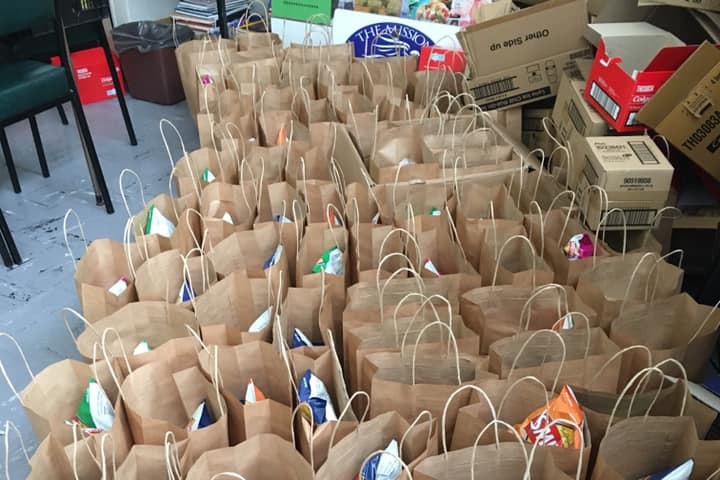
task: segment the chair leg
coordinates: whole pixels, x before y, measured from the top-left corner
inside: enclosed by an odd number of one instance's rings
[[[7,167],[13,187],[15,193],[21,193],[21,188],[9,144],[7,136],[4,130],[4,128],[0,128],[0,145],[2,149],[3,153],[5,157]]]
[[[64,108],[62,104],[57,105],[57,110],[60,118],[63,125],[68,125],[69,123],[68,119],[65,112]]]
[[[99,36],[105,55],[107,64],[109,68],[115,89],[117,98],[122,114],[128,134],[131,146],[137,146],[137,141],[136,136],[125,98],[123,92],[122,86],[116,70],[114,61],[102,22],[98,21],[98,28],[100,32]]]
[[[48,166],[43,146],[38,127],[37,121],[34,115],[29,118],[30,124],[33,138],[35,145],[43,177],[47,178],[51,176],[50,175]]]
[[[95,192],[97,205],[104,204],[108,214],[114,213],[114,209],[98,156],[94,144],[79,96],[77,92],[73,91],[71,95],[71,102],[75,116],[77,126],[79,131]]]
[[[5,265],[11,267],[13,262],[18,265],[22,264],[22,259],[20,255],[11,232],[3,214],[2,210],[0,210],[0,244],[0,248]]]

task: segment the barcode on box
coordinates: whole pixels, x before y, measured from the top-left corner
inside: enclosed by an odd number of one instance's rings
[[[629,141],[628,144],[642,164],[645,165],[658,165],[660,162],[655,156],[647,144],[643,141]]]
[[[477,99],[481,99],[494,96],[518,89],[514,84],[515,77],[503,79],[493,82],[472,88],[474,97]]]
[[[651,226],[654,220],[657,210],[655,209],[624,209],[623,211],[626,223],[629,226]],[[618,211],[612,211],[607,218],[606,227],[615,227],[624,225],[622,213]]]
[[[589,158],[585,155],[585,166],[583,170],[583,173],[589,184],[590,185],[597,185],[598,175],[591,162]]]
[[[585,134],[586,125],[574,101],[570,101],[568,105],[568,113],[569,117],[573,124],[577,132],[584,136]]]
[[[591,86],[590,95],[600,106],[604,110],[616,121],[620,112],[620,108],[618,104],[595,82],[593,82]]]

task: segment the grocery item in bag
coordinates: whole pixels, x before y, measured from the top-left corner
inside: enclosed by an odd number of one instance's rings
[[[265,270],[274,266],[278,263],[282,255],[283,249],[283,245],[278,245],[274,252],[272,256],[265,261],[263,268]]]
[[[269,324],[272,318],[272,312],[273,308],[270,306],[252,323],[248,329],[248,333],[253,333],[262,332]]]
[[[138,345],[134,348],[133,353],[133,355],[139,355],[141,354],[150,352],[151,350],[147,341],[148,340],[143,340],[138,343]]]
[[[274,218],[274,222],[279,223],[285,223],[289,224],[294,222],[287,217],[283,215],[276,215]]]
[[[231,225],[234,225],[234,223],[231,215],[227,212],[223,214],[223,215],[221,218],[223,221]]]
[[[247,386],[244,404],[252,404],[256,403],[260,401],[266,400],[264,393],[255,385],[253,380],[251,379]]]
[[[183,303],[189,301],[195,297],[195,295],[188,281],[186,279],[181,286],[178,298],[178,303]]]
[[[191,419],[188,425],[188,431],[192,432],[208,426],[214,423],[209,409],[207,406],[206,401],[202,401],[192,414]]]
[[[333,247],[323,252],[322,256],[316,262],[312,269],[312,273],[320,273],[324,271],[325,273],[333,275],[344,275],[343,252],[337,247]]]
[[[205,182],[210,183],[216,180],[216,176],[212,173],[208,167],[206,167],[203,171],[201,175],[201,180]]]
[[[127,289],[128,285],[127,279],[123,276],[107,290],[110,292],[110,293],[118,297]]]
[[[399,478],[402,472],[402,464],[396,459],[400,457],[399,447],[397,440],[392,439],[384,451],[389,453],[388,455],[382,454],[378,454],[368,461],[365,465],[357,480],[395,480]]]
[[[291,348],[310,347],[314,346],[309,339],[300,329],[296,327],[293,332],[293,336]]]
[[[560,423],[554,425],[548,429],[548,425],[555,421],[567,421],[577,425],[582,429],[584,422],[584,414],[570,386],[565,386],[557,397],[531,413],[523,422],[515,427],[522,438],[532,444],[537,443],[541,446],[554,446],[566,448],[582,448],[582,440],[573,426],[565,426]]]
[[[690,459],[682,464],[670,469],[647,476],[643,477],[637,480],[689,480],[691,476],[694,466],[694,461]]]
[[[77,411],[77,416],[68,422],[69,425],[78,424],[86,434],[93,434],[108,431],[112,426],[114,419],[114,409],[107,395],[102,387],[96,380],[91,378],[86,389]]]
[[[300,402],[305,402],[310,405],[312,417],[316,425],[322,424],[328,421],[337,421],[337,417],[330,397],[326,387],[323,382],[308,369],[304,374],[300,381],[298,389],[298,398]]]
[[[428,271],[439,277],[441,275],[439,271],[432,261],[430,259],[426,259],[423,265],[423,268]]]
[[[568,259],[572,261],[592,257],[594,253],[594,245],[590,236],[587,232],[575,235],[570,238],[567,245],[563,249],[564,252]]]
[[[149,207],[145,228],[145,234],[150,235],[156,234],[168,238],[170,238],[176,228],[174,224],[159,211],[154,204]]]

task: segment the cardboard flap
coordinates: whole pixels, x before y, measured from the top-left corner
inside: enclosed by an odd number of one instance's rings
[[[666,47],[661,49],[650,63],[645,69],[645,71],[674,71],[688,59],[697,48],[697,45],[689,46]]]
[[[589,24],[585,31],[585,39],[596,45],[604,45],[604,50],[609,57],[620,58],[622,69],[630,74],[636,71],[644,71],[665,47],[671,47],[684,46],[685,44],[672,34],[649,24],[645,22],[633,22],[629,23]]]
[[[697,49],[677,71],[661,88],[638,114],[638,120],[645,124],[654,128],[658,127],[672,111],[686,99],[688,95],[697,85],[720,61],[720,50],[707,42]]]

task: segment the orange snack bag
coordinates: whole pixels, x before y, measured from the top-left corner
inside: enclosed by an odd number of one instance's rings
[[[565,420],[577,424],[582,430],[584,423],[584,414],[573,392],[569,386],[565,386],[557,398],[550,400],[549,405],[544,405],[534,411],[520,424],[514,427],[525,441],[533,444],[537,442],[540,446],[553,446],[567,448],[580,448],[582,444],[581,439],[576,429],[570,425],[555,424],[548,430],[547,426],[555,420],[561,421]]]
[[[286,144],[288,140],[285,127],[284,124],[280,129],[277,136],[276,141],[276,145],[281,145]]]

